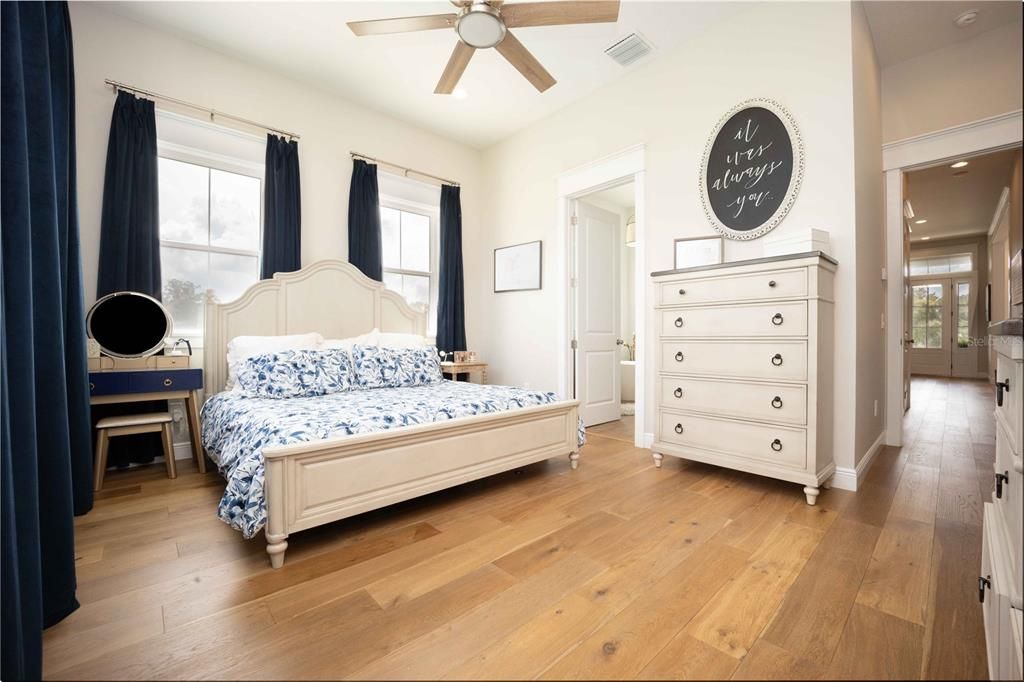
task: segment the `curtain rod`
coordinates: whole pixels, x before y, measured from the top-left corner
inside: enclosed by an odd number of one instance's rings
[[[350,150],[350,154],[353,158],[357,158],[380,165],[383,165],[403,171],[403,174],[406,178],[411,173],[438,181],[443,184],[447,184],[455,186],[461,186],[458,182],[413,169],[356,152]]]
[[[115,91],[122,90],[156,100],[160,100],[208,113],[212,121],[216,117],[229,119],[276,134],[283,137],[296,140],[301,139],[299,135],[237,116],[199,105],[183,100],[127,85],[123,83],[109,79],[105,79],[105,83],[113,87]]]

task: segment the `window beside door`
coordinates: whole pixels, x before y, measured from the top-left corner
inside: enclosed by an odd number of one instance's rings
[[[970,346],[970,314],[969,310],[970,286],[969,282],[956,282],[956,331],[957,347],[962,348],[966,348]]]
[[[912,324],[914,347],[918,349],[939,349],[943,347],[942,334],[943,285],[939,284],[924,284],[912,286]]]
[[[387,205],[383,201],[380,205],[383,266],[383,283],[390,289],[402,295],[410,305],[420,305],[429,308],[435,286],[435,273],[431,245],[433,241],[434,221],[432,215]]]
[[[217,162],[186,161],[162,155],[159,159],[159,196],[162,299],[173,320],[175,335],[197,338],[202,336],[206,301],[233,301],[259,279],[262,209],[262,177],[217,168]]]

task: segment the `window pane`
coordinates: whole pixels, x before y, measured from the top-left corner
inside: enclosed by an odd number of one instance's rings
[[[942,347],[941,338],[941,327],[930,327],[927,331],[927,348],[931,349],[933,348],[937,349]]]
[[[160,229],[160,239],[200,245],[206,245],[208,241],[208,176],[209,170],[205,167],[164,158],[158,160],[158,190]]]
[[[910,260],[910,267],[909,272],[910,276],[927,274],[928,270],[928,265],[927,260],[921,259]]]
[[[403,294],[407,302],[411,305],[415,305],[420,304],[425,306],[429,304],[429,277],[421,276],[403,275]]]
[[[251,251],[258,251],[260,247],[260,219],[261,213],[260,190],[261,182],[258,178],[212,169],[210,173],[211,210],[210,225],[210,241],[212,245],[226,248]]]
[[[383,268],[401,268],[400,223],[400,211],[382,206],[380,210],[381,218]]]
[[[258,280],[258,261],[257,257],[212,253],[209,256],[209,286],[212,296],[219,302],[228,302],[233,301],[240,297],[246,289]]]
[[[949,257],[949,272],[964,272],[972,270],[972,257],[968,254],[964,254]]]
[[[949,262],[948,258],[934,258],[928,260],[928,266],[929,274],[945,273],[949,272]]]
[[[163,283],[162,300],[173,320],[175,334],[194,334],[201,333],[203,328],[203,305],[207,283],[208,256],[206,252],[168,247],[161,247],[161,264]]]
[[[384,272],[382,281],[386,288],[404,295],[402,289],[402,275],[389,272]]]
[[[430,250],[430,221],[428,217],[413,213],[401,212],[401,255],[402,269],[426,272],[430,270],[429,260]]]

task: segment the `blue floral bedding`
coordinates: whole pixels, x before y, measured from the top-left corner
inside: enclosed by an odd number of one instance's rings
[[[379,431],[406,426],[547,404],[557,401],[555,394],[501,386],[490,386],[445,380],[431,385],[395,388],[380,388],[350,391],[321,396],[280,399],[247,397],[240,391],[221,392],[207,400],[202,410],[202,439],[208,455],[218,466],[228,485],[218,508],[218,517],[250,539],[266,524],[263,448]],[[585,436],[582,420],[579,427],[579,444],[583,444]]]

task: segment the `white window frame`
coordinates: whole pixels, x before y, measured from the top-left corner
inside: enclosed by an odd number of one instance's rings
[[[916,255],[911,256],[909,260],[911,268],[914,262],[927,261],[945,259],[948,265],[951,260],[955,258],[966,256],[970,259],[971,267],[967,270],[952,271],[947,269],[945,272],[914,274],[908,275],[912,278],[923,277],[941,277],[952,276],[971,273],[975,272],[976,266],[975,262],[977,258],[976,252],[970,251],[951,253],[940,252],[930,253],[926,252]]]
[[[158,157],[259,179],[260,183],[259,212],[259,248],[255,251],[196,244],[160,239],[160,246],[217,254],[257,257],[257,282],[262,264],[263,208],[265,200],[265,165],[251,162],[169,142],[158,139],[157,147]],[[182,334],[175,330],[171,334],[188,339],[194,349],[204,348],[204,329],[197,334]],[[205,326],[205,303],[204,305],[204,328]],[[208,192],[208,202],[212,200]],[[206,218],[210,220],[209,210]]]
[[[428,337],[436,334],[436,314],[438,297],[440,234],[440,207],[412,201],[389,195],[381,194],[378,199],[379,206],[427,217],[429,222],[429,246],[430,252],[428,256],[429,272],[396,268],[382,267],[383,273],[418,276],[427,276],[429,283],[429,302],[427,311],[428,325]]]

